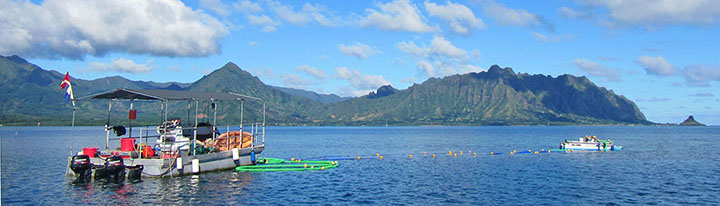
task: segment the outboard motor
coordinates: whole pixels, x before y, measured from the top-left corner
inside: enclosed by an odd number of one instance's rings
[[[91,176],[92,176],[92,166],[90,162],[90,157],[87,155],[77,155],[72,157],[72,162],[70,167],[76,175],[76,182],[89,181]]]
[[[112,181],[117,182],[124,180],[125,176],[125,170],[126,166],[124,164],[122,157],[118,156],[111,156],[106,159],[104,166],[96,167],[95,172],[95,180],[103,179]]]
[[[126,167],[124,164],[123,158],[119,156],[110,156],[106,161],[106,166],[108,174],[110,179],[115,181],[118,182],[124,180],[125,176],[125,171]]]
[[[144,168],[144,166],[142,165],[137,165],[135,166],[127,166],[128,172],[127,176],[128,180],[139,181],[141,178],[142,172]]]

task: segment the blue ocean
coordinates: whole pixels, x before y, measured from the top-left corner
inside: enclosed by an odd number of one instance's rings
[[[266,148],[261,157],[338,160],[340,167],[323,171],[283,172],[237,172],[232,170],[208,173],[199,175],[157,179],[147,178],[135,183],[109,184],[96,183],[76,184],[65,174],[71,143],[75,153],[83,147],[105,147],[105,134],[102,127],[76,127],[73,132],[70,127],[0,127],[1,161],[1,205],[129,205],[152,204],[179,205],[487,205],[720,205],[720,127],[592,126],[484,126],[476,127],[414,126],[410,127],[267,127]],[[623,147],[622,151],[556,153],[534,152],[557,148],[564,139],[576,139],[587,135],[608,139]],[[525,154],[508,154],[512,150],[533,152]],[[111,148],[120,144],[113,142]]]

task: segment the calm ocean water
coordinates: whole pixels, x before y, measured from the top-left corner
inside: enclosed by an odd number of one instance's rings
[[[71,178],[64,175],[70,144],[70,127],[0,127],[1,159],[1,196],[3,205],[116,205],[161,204],[224,205],[301,205],[305,204],[336,205],[362,204],[381,205],[596,205],[662,205],[689,204],[720,205],[720,127],[652,127],[586,126],[554,127],[492,126],[488,127],[268,127],[264,157],[314,159],[362,156],[362,160],[340,160],[340,167],[325,171],[303,172],[264,172],[256,173],[225,171],[173,178],[153,179],[146,178],[137,183],[111,184],[94,183],[73,185]],[[525,154],[507,155],[509,151],[556,149],[564,139],[574,139],[586,135],[596,135],[604,139],[609,138],[623,147],[623,151],[579,153]],[[102,147],[105,143],[102,127],[77,127],[75,131],[75,151],[84,146]],[[465,153],[456,157],[449,156],[448,151]],[[376,152],[384,155],[384,161],[375,157]],[[491,156],[489,152],[502,152],[506,154]],[[469,149],[479,156],[468,155]]]

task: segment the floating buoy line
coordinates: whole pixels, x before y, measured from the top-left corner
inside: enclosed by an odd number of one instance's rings
[[[305,158],[307,160],[291,158],[288,160],[277,158],[258,158],[255,165],[240,166],[236,167],[236,171],[262,172],[271,171],[302,171],[325,170],[335,168],[339,166],[338,161],[349,160],[359,160],[368,159],[383,160],[387,157],[393,158],[400,157],[408,159],[421,158],[439,158],[445,156],[442,152],[437,153],[423,152],[414,155],[406,153],[402,154],[385,154],[377,153],[373,155],[355,156],[324,156]],[[495,156],[500,155],[541,154],[555,154],[574,153],[597,152],[599,151],[592,151],[565,149],[550,149],[548,150],[543,149],[539,150],[515,150],[507,152],[500,152],[478,153],[471,150],[465,151],[448,151],[446,156],[454,158],[464,157],[477,157],[483,155]]]
[[[337,161],[313,160],[295,160],[293,157],[290,161],[286,160],[277,158],[258,158],[255,165],[251,165],[241,166],[236,167],[236,171],[262,172],[269,171],[303,171],[322,170],[331,169],[337,167],[338,165]]]

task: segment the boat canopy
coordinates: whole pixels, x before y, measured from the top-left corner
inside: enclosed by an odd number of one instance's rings
[[[258,100],[262,101],[262,99],[257,98],[234,93],[221,93],[217,92],[195,91],[162,90],[139,90],[123,88],[118,89],[101,93],[80,98],[80,100],[85,99],[117,99],[140,100],[158,100],[162,101],[173,100],[205,100],[203,99],[211,100],[236,100],[238,101],[248,99]]]

